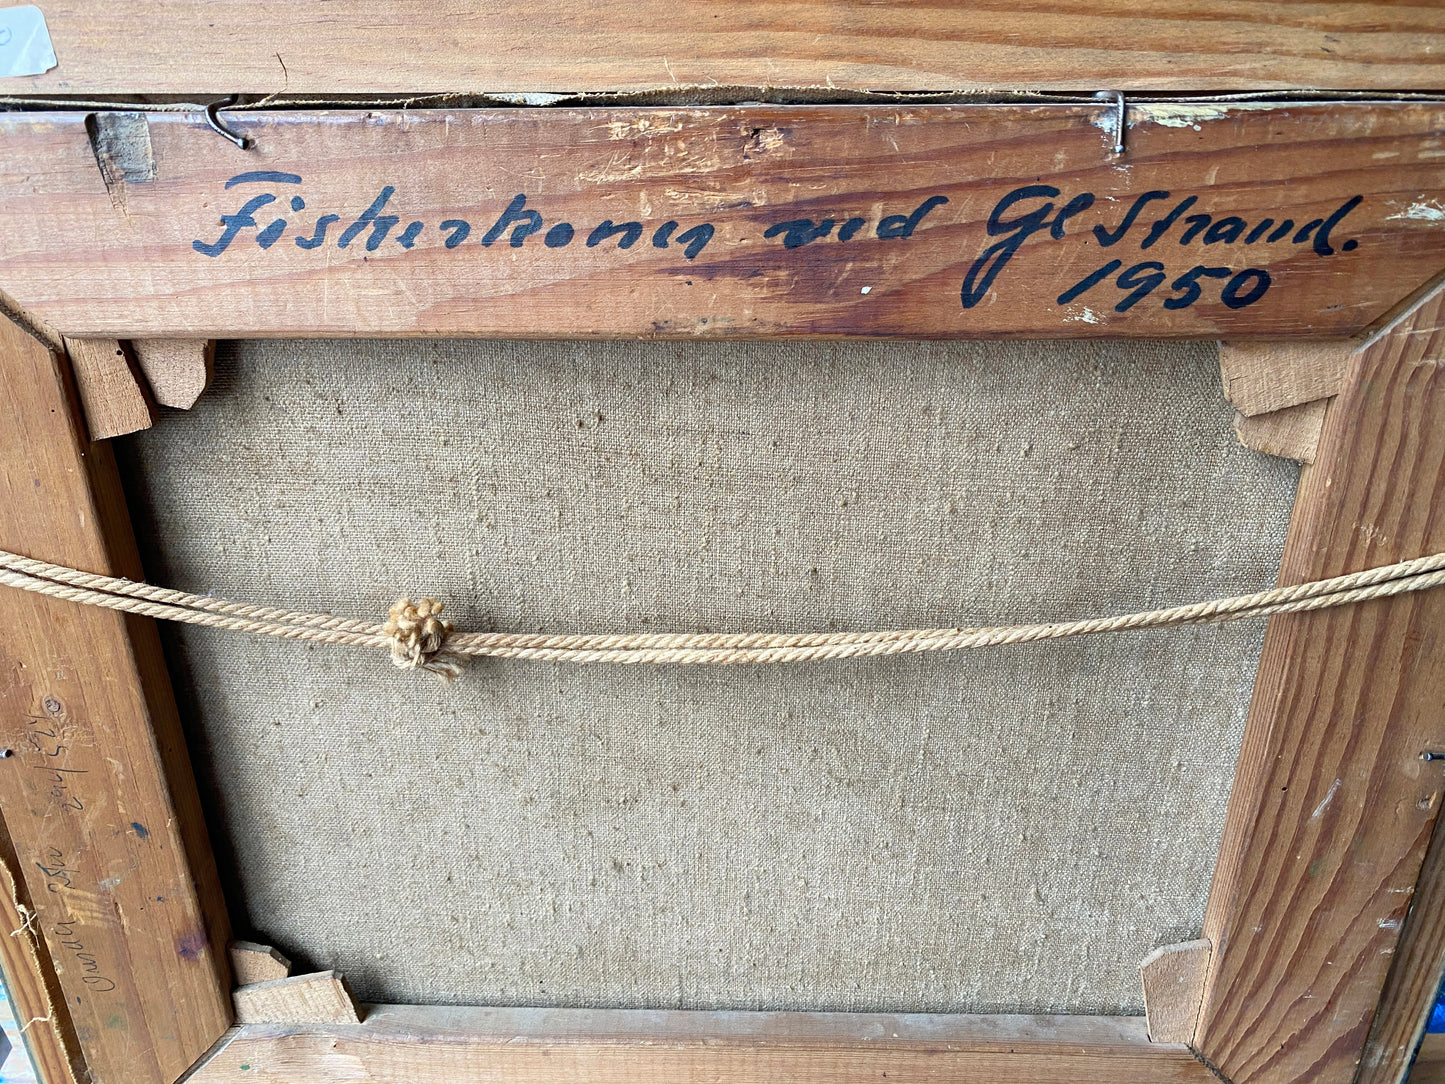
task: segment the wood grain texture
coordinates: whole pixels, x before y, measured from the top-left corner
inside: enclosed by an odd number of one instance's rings
[[[66,338],[65,344],[72,366],[87,429],[91,440],[103,440],[149,428],[153,423],[152,409],[139,380],[132,361],[122,344],[112,339],[80,339]]]
[[[328,970],[238,986],[233,993],[236,1023],[241,1024],[357,1024],[362,1020],[354,997],[342,973]]]
[[[1212,948],[1207,938],[1162,947],[1149,954],[1139,965],[1150,1041],[1166,1043],[1190,1043],[1193,1038]]]
[[[229,947],[229,956],[236,985],[242,986],[285,978],[290,974],[290,961],[272,946],[245,941],[232,941]]]
[[[363,1025],[301,1028],[247,1025],[196,1073],[189,1084],[332,1084],[339,1079],[367,1080],[368,1084],[455,1084],[460,1081],[505,1080],[513,1084],[765,1084],[849,1084],[862,1080],[980,1084],[1214,1084],[1214,1077],[1183,1046],[1149,1043],[1142,1018],[907,1015],[617,1010],[488,1009],[372,1006]]]
[[[1237,413],[1233,426],[1239,441],[1247,447],[1264,453],[1309,463],[1314,461],[1330,398],[1284,408],[1265,414],[1250,416]]]
[[[161,405],[179,409],[189,409],[195,404],[210,382],[213,372],[215,343],[211,340],[144,339],[131,341],[129,345],[156,402]]]
[[[104,0],[72,0],[43,6],[59,65],[41,76],[8,80],[16,93],[322,94],[635,89],[693,84],[808,85],[901,90],[1018,87],[1095,90],[1101,87],[1242,90],[1288,87],[1401,89],[1445,87],[1445,16],[1432,4],[1164,0],[1143,7],[1120,0],[1048,0],[1023,6],[998,0],[940,5],[891,0],[867,5],[838,0],[704,2],[644,0],[606,6],[563,0],[526,6],[360,0],[338,9],[324,0],[193,0],[160,4]]]
[[[1356,1084],[1399,1084],[1408,1069],[1430,1019],[1445,972],[1445,831],[1438,820],[1420,874],[1395,956],[1370,1032]]]
[[[0,593],[0,742],[14,754],[0,760],[0,807],[87,1064],[98,1084],[168,1084],[208,1048],[230,1023],[226,917],[154,622],[7,589]],[[7,320],[0,325],[0,547],[95,572],[140,578],[140,567],[109,445],[85,441],[71,400],[64,361]]]
[[[1420,753],[1445,744],[1445,636],[1445,593],[1430,592],[1313,614],[1277,616],[1269,624],[1205,922],[1205,935],[1216,945],[1194,1048],[1235,1084],[1298,1082],[1344,1084],[1353,1079],[1398,940],[1445,786],[1439,763],[1422,761]],[[1281,568],[1284,584],[1325,577],[1438,551],[1445,546],[1445,298],[1439,292],[1353,360],[1343,388],[1327,415],[1316,462],[1304,473]]]
[[[1347,340],[1341,342],[1287,341],[1225,342],[1220,344],[1220,365],[1225,397],[1242,415],[1251,416],[1275,412],[1298,405],[1322,400],[1339,393],[1350,359],[1360,344]]]
[[[1445,1084],[1445,1034],[1431,1034],[1425,1036],[1408,1075],[1409,1084]]]
[[[52,964],[35,923],[36,914],[17,868],[13,848],[8,838],[0,830],[0,964],[3,968],[7,996],[31,1063],[43,1084],[75,1084],[88,1079],[72,1022]]]
[[[697,109],[562,109],[263,112],[230,118],[256,145],[241,152],[190,116],[152,114],[149,128],[158,176],[129,186],[125,211],[111,203],[79,114],[11,113],[1,116],[0,283],[26,311],[71,335],[124,338],[277,336],[702,337],[824,336],[971,337],[1354,335],[1444,269],[1445,105],[1254,105],[1236,107],[1163,105],[1131,107],[1128,155],[1116,159],[1104,112],[1093,106],[762,106]]]

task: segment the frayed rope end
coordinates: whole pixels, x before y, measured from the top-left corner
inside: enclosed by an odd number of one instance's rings
[[[445,649],[445,643],[453,628],[451,622],[439,617],[445,607],[445,603],[426,597],[415,602],[403,597],[392,604],[382,631],[390,640],[392,661],[398,668],[427,670],[449,683],[462,673],[464,658]]]

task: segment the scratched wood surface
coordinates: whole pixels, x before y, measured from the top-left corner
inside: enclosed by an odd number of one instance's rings
[[[454,1084],[459,1081],[505,1080],[515,1084],[671,1084],[680,1080],[735,1084],[787,1081],[791,1084],[848,1084],[861,1080],[979,1084],[1209,1084],[1215,1079],[1182,1045],[1149,1043],[1143,1017],[1047,1017],[603,1010],[483,1009],[372,1005],[362,1026],[246,1026],[192,1078],[191,1084],[332,1084],[341,1079],[364,1079],[371,1084]]]
[[[1160,106],[1131,108],[1125,156],[1113,155],[1108,110],[1095,106],[779,107],[276,112],[230,118],[256,145],[242,152],[187,115],[151,115],[148,144],[155,163],[107,191],[80,114],[4,114],[0,123],[0,286],[33,316],[75,338],[412,335],[512,337],[866,335],[912,337],[1054,336],[1339,337],[1355,334],[1445,268],[1445,105],[1279,105],[1254,107]]]
[[[231,1021],[226,918],[154,622],[0,588],[0,743],[13,754],[0,759],[0,808],[86,1061],[97,1084],[169,1084],[215,1041]],[[92,571],[139,578],[139,565],[110,448],[84,440],[60,358],[8,320],[0,321],[0,547]]]
[[[1438,821],[1426,854],[1394,960],[1371,1029],[1356,1084],[1399,1084],[1425,1032],[1445,974],[1445,833]]]
[[[527,5],[354,0],[340,13],[327,0],[194,0],[163,3],[71,0],[43,5],[59,65],[39,77],[9,79],[13,93],[321,94],[634,89],[692,84],[809,85],[899,90],[1019,87],[1096,90],[1102,87],[1243,90],[1288,87],[1396,89],[1445,87],[1445,13],[1431,3],[1296,3],[1260,0],[1159,0],[1146,6],[1121,0],[1045,0],[1025,5],[993,0],[956,4],[824,0],[707,2],[642,0],[600,5],[567,0]]]
[[[1421,760],[1421,752],[1445,748],[1445,637],[1445,593],[1431,592],[1311,614],[1275,617],[1268,627],[1203,932],[1216,945],[1194,1046],[1234,1084],[1348,1084],[1356,1073],[1442,798],[1443,762]],[[1284,584],[1332,576],[1445,549],[1445,292],[1439,291],[1385,336],[1353,357],[1343,388],[1327,412],[1316,459],[1303,477],[1280,574]]]
[[[24,1042],[25,1052],[13,1056],[23,1058],[27,1054],[42,1084],[78,1084],[86,1079],[84,1063],[80,1055],[71,1017],[40,931],[35,928],[35,911],[18,870],[18,863],[9,837],[0,829],[0,966],[4,973],[5,989]]]

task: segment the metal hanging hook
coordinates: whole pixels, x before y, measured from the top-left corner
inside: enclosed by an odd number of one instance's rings
[[[235,133],[226,128],[219,119],[218,112],[221,108],[235,105],[239,99],[239,95],[233,95],[208,104],[204,112],[207,123],[216,132],[243,150],[249,149],[252,145],[252,140],[244,136]]]
[[[1120,155],[1124,153],[1125,127],[1125,99],[1122,91],[1114,90],[1103,90],[1095,93],[1094,98],[1098,100],[1111,101],[1115,106],[1116,110],[1114,118],[1114,143],[1113,154]]]

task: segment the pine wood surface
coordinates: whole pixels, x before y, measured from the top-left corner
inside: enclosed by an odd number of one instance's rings
[[[123,345],[112,339],[65,339],[65,345],[70,360],[90,440],[104,440],[150,427],[153,423],[153,414],[149,401]]]
[[[132,341],[129,345],[156,402],[161,405],[179,409],[189,409],[197,402],[213,375],[214,340],[145,339]]]
[[[245,941],[232,941],[228,948],[233,976],[237,986],[242,986],[289,977],[291,964],[287,958],[272,946]]]
[[[589,335],[1356,335],[1440,271],[1441,106],[1292,106],[1233,110],[1173,106],[1135,109],[1124,160],[1109,155],[1106,119],[1095,107],[755,107],[724,109],[278,113],[238,118],[258,149],[234,151],[191,118],[151,117],[158,176],[111,200],[78,114],[0,117],[0,165],[18,184],[0,198],[0,285],[47,323],[83,337],[322,334]],[[1278,620],[1271,626],[1206,932],[1218,945],[1196,1043],[1234,1081],[1345,1081],[1355,1071],[1440,799],[1440,780],[1417,752],[1445,737],[1429,710],[1445,692],[1436,637],[1445,603],[1422,596]],[[3,737],[18,755],[0,762],[0,800],[97,1080],[173,1080],[228,1022],[224,920],[153,628],[143,622],[5,593]],[[498,1010],[380,1009],[353,1030],[244,1027],[195,1080],[323,1081],[359,1063],[378,1080],[448,1080],[492,1073],[530,1079],[627,1077],[827,1080],[886,1072],[895,1079],[1062,1080],[1207,1080],[1208,1072],[1182,1049],[1147,1044],[1135,1024],[1004,1019],[868,1038],[869,1019],[822,1025],[705,1013],[656,1033],[602,1028],[557,1040],[533,1018],[485,1016]],[[1445,547],[1434,503],[1445,453],[1445,396],[1438,379],[1439,297],[1354,361],[1305,484],[1283,571],[1287,580],[1329,575]],[[0,545],[102,571],[138,574],[109,454],[77,437],[62,370],[48,351],[7,325],[0,333],[8,396],[0,470]],[[1326,256],[1310,240],[1270,242],[1178,241],[1184,220],[1150,253],[1139,242],[1152,223],[1190,194],[1214,219],[1325,218],[1361,194]],[[286,210],[292,189],[274,182],[286,229],[263,248],[264,210],[213,258],[196,251],[262,182],[226,180],[257,169],[304,174],[305,214]],[[1173,275],[1218,259],[1221,270],[1268,269],[1272,291],[1246,307],[1223,306],[1211,275],[1199,303],[1166,310]],[[1168,269],[1164,283],[1120,311],[1087,303],[1102,289],[1120,306],[1128,294],[1104,278],[1067,305],[1055,297],[1115,252]],[[1043,222],[970,308],[958,293],[1024,210],[1075,207],[1056,238]],[[102,786],[73,817],[64,802],[83,797],[53,773],[40,725]],[[479,239],[521,193],[546,222],[514,248],[505,230],[487,247]],[[1116,249],[1100,240],[1146,192],[1163,190]],[[583,239],[601,220],[640,223],[634,247]],[[707,221],[717,232],[690,262],[676,236]],[[442,244],[444,213],[470,221],[460,253]],[[363,209],[394,185],[386,237]],[[298,245],[323,212],[337,215],[317,251]],[[561,220],[578,224],[571,243],[548,248],[542,237]],[[1045,182],[1060,190],[1002,206],[1006,195]],[[837,240],[853,209],[864,222],[854,241]],[[821,236],[789,249],[804,216]],[[411,248],[397,242],[412,220],[422,224]],[[877,236],[888,217],[912,236]],[[347,250],[334,241],[354,221],[361,224]],[[794,221],[766,246],[757,235]],[[907,223],[936,194],[948,200]]]
[[[35,921],[36,915],[16,866],[15,854],[8,838],[0,831],[0,965],[5,973],[6,993],[27,1051],[11,1055],[23,1059],[27,1053],[42,1084],[75,1084],[84,1078],[84,1061],[80,1058],[71,1017]]]
[[[256,140],[249,152],[229,145],[194,116],[152,114],[147,143],[155,158],[155,179],[128,184],[123,208],[111,201],[80,114],[11,113],[0,116],[0,176],[22,178],[0,197],[0,285],[26,312],[71,336],[112,338],[409,335],[507,337],[1013,336],[1345,337],[1358,333],[1444,269],[1445,104],[1245,106],[1131,106],[1126,154],[1114,156],[1110,111],[1102,106],[759,106],[722,108],[303,111],[228,115],[227,122]]]
[[[1314,462],[1326,412],[1332,399],[1321,399],[1313,402],[1299,404],[1268,413],[1249,416],[1237,414],[1234,423],[1235,432],[1241,443],[1255,450],[1307,463]]]
[[[1213,1084],[1214,1076],[1182,1045],[1149,1043],[1143,1017],[1059,1017],[512,1009],[370,1006],[363,1025],[321,1027],[245,1026],[191,1078],[190,1084],[331,1084],[340,1079],[364,1079],[370,1084],[455,1084],[460,1081],[505,1080],[515,1084],[620,1084],[725,1081],[729,1084],[843,1084],[863,1079],[973,1084]]]
[[[97,1084],[168,1084],[207,1050],[231,1021],[226,916],[154,623],[22,592],[0,591],[0,741],[13,754],[0,760],[0,807],[89,1070]],[[85,440],[70,397],[63,360],[7,320],[0,321],[0,547],[88,570],[140,579],[140,570],[110,447]]]
[[[1208,939],[1197,940],[1159,947],[1140,963],[1140,975],[1144,998],[1149,1037],[1153,1042],[1190,1043],[1193,1038],[1212,947]]]
[[[1353,341],[1331,341],[1286,340],[1282,341],[1224,342],[1220,344],[1221,376],[1226,399],[1242,414],[1248,417],[1275,412],[1331,397],[1341,389],[1351,356],[1360,345]]]
[[[324,94],[636,89],[698,85],[816,86],[900,90],[986,88],[1249,90],[1297,87],[1397,89],[1445,87],[1445,13],[1429,3],[1163,0],[1145,6],[1118,0],[1046,0],[1024,6],[999,0],[942,5],[892,0],[878,3],[820,0],[663,3],[647,0],[601,6],[568,0],[525,6],[391,0],[356,0],[340,9],[324,0],[189,0],[157,4],[126,0],[64,0],[43,6],[59,65],[43,75],[9,80],[15,93]]]
[[[1372,1027],[1356,1084],[1397,1084],[1405,1072],[1427,1026],[1445,971],[1445,833],[1438,821],[1412,899],[1412,904]]]
[[[327,971],[286,977],[238,986],[233,994],[236,1022],[240,1024],[356,1024],[361,1022],[354,996],[341,972]]]
[[[1346,1084],[1354,1078],[1437,814],[1445,778],[1440,762],[1422,760],[1420,753],[1445,744],[1445,638],[1445,595],[1435,592],[1323,612],[1270,619],[1205,923],[1205,935],[1216,945],[1194,1048],[1235,1084]],[[1281,571],[1283,584],[1330,576],[1438,551],[1445,546],[1445,336],[1445,294],[1436,293],[1386,335],[1355,356],[1341,392],[1327,414],[1316,460],[1303,477]]]

